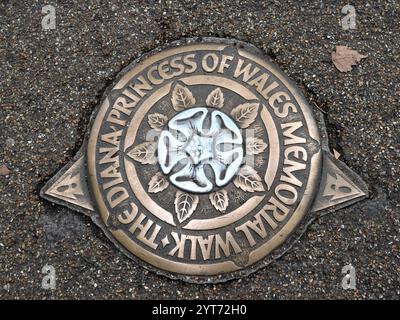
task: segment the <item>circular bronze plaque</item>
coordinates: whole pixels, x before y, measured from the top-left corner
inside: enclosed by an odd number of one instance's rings
[[[195,281],[210,281],[228,279],[240,274],[250,272],[268,261],[267,257],[285,242],[302,220],[309,208],[316,192],[321,167],[321,151],[318,130],[310,109],[301,94],[276,66],[253,47],[236,41],[209,38],[181,42],[151,53],[134,62],[107,93],[94,121],[90,135],[87,157],[90,187],[96,207],[107,235],[128,255],[163,274]]]

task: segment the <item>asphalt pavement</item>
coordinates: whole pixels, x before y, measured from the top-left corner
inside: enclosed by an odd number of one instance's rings
[[[349,1],[239,1],[233,0],[211,1],[50,1],[55,9],[55,29],[44,30],[42,25],[44,1],[3,0],[0,5],[0,166],[5,165],[10,173],[0,176],[0,299],[147,299],[151,298],[170,299],[398,299],[400,295],[400,157],[400,1],[350,1],[356,12],[356,29],[346,30],[342,27],[342,8]],[[311,105],[324,111],[331,146],[341,154],[341,159],[369,185],[370,198],[321,218],[313,224],[296,245],[279,260],[247,277],[218,284],[197,285],[168,279],[145,270],[124,256],[86,216],[39,198],[39,189],[76,154],[82,144],[91,112],[98,106],[103,92],[121,70],[137,57],[159,46],[183,37],[208,36],[232,38],[250,43],[265,51],[303,91]],[[337,45],[346,45],[366,56],[351,72],[341,73],[332,65],[331,54]],[[356,272],[356,289],[343,290],[341,268],[352,263]],[[42,267],[52,265],[56,275],[56,286],[54,290],[42,288]]]

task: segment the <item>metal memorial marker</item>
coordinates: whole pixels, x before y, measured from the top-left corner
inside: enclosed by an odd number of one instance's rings
[[[134,61],[104,95],[101,105],[94,113],[87,139],[77,156],[46,184],[41,193],[44,198],[89,215],[113,243],[132,259],[161,274],[194,282],[218,282],[248,274],[282,255],[304,231],[309,222],[322,214],[350,204],[367,196],[367,188],[360,178],[329,152],[322,117],[316,110],[312,110],[299,90],[272,62],[253,46],[237,41],[211,38],[185,40],[151,52]]]

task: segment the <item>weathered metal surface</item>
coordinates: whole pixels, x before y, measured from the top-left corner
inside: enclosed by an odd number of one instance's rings
[[[149,53],[132,63],[105,94],[101,105],[94,114],[89,136],[77,157],[42,189],[43,197],[90,215],[112,241],[126,254],[146,267],[168,276],[196,282],[215,282],[245,275],[270,262],[284,253],[293,243],[315,217],[328,211],[358,201],[367,195],[367,188],[358,176],[329,153],[322,120],[318,121],[299,89],[266,57],[254,47],[238,41],[210,38],[181,41]]]

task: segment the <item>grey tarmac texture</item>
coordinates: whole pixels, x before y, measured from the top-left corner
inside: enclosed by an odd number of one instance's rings
[[[216,1],[52,1],[57,13],[57,29],[44,31],[41,26],[43,1],[5,1],[0,6],[0,165],[5,164],[11,171],[9,175],[0,177],[0,299],[7,299],[94,299],[147,299],[151,298],[204,299],[335,299],[400,299],[400,177],[400,126],[400,3],[396,1],[350,1],[357,11],[357,30],[346,31],[340,26],[341,9],[348,1]],[[211,36],[233,38],[250,43],[265,51],[302,90],[309,101],[325,111],[330,145],[342,154],[342,160],[362,177],[369,186],[369,198],[350,207],[322,217],[314,223],[289,252],[269,266],[245,278],[214,285],[197,285],[169,279],[147,271],[124,256],[87,217],[39,198],[39,191],[46,181],[74,156],[81,146],[91,113],[96,108],[106,87],[112,83],[117,73],[140,55],[157,47],[184,37]],[[336,45],[347,45],[368,57],[347,74],[338,72],[331,62],[330,55]],[[354,291],[341,288],[341,267],[350,263],[356,268],[357,287]],[[46,264],[54,265],[58,282],[54,291],[41,289],[42,267]]]

